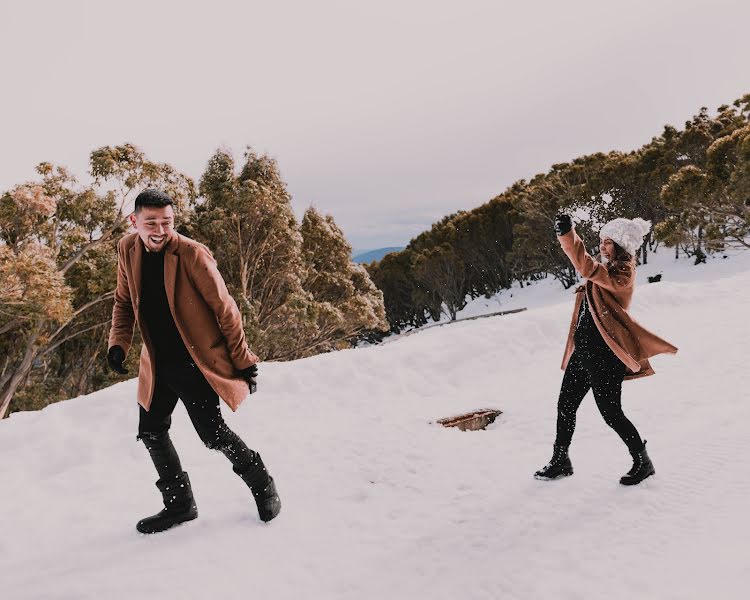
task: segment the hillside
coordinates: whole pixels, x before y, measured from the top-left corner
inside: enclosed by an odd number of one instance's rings
[[[750,523],[747,512],[750,398],[747,382],[748,301],[750,252],[697,267],[659,255],[664,281],[637,289],[633,313],[642,323],[681,348],[676,356],[653,359],[656,376],[624,384],[624,406],[646,439],[658,474],[635,488],[622,488],[617,480],[630,466],[629,454],[603,422],[590,395],[582,405],[571,455],[576,475],[559,482],[536,482],[531,474],[550,458],[563,345],[571,312],[571,292],[542,293],[545,283],[514,291],[514,301],[530,306],[526,312],[435,328],[382,345],[260,366],[259,391],[236,413],[224,413],[229,424],[263,456],[277,482],[284,506],[279,518],[266,526],[259,522],[250,495],[225,458],[202,447],[181,405],[175,412],[172,437],[193,482],[200,518],[159,536],[140,536],[134,522],[159,508],[154,472],[143,446],[136,442],[135,379],[32,413],[16,413],[0,423],[0,557],[0,588],[4,599],[260,598],[381,599],[659,599],[746,598],[750,569],[746,549]],[[485,432],[463,432],[434,425],[435,419],[482,407],[497,407],[504,412]]]
[[[649,285],[648,278],[654,276],[661,276],[660,281],[651,285],[658,285],[669,282],[679,282],[688,283],[701,280],[705,276],[714,277],[734,272],[750,259],[750,252],[735,249],[709,255],[706,260],[708,264],[695,265],[692,258],[681,257],[676,261],[671,250],[665,249],[659,252],[649,255],[649,264],[638,266],[638,284]],[[510,289],[504,289],[488,298],[482,296],[473,299],[467,298],[467,305],[457,313],[457,320],[503,311],[546,306],[567,301],[577,285],[567,291],[552,275],[547,278],[525,283],[522,289],[518,281],[514,282]],[[444,323],[450,320],[447,313],[442,313],[440,322]],[[637,300],[633,310],[638,311]]]

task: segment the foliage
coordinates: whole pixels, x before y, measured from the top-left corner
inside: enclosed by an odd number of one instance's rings
[[[301,225],[297,224],[291,205],[291,198],[282,179],[276,162],[249,149],[244,153],[244,164],[237,175],[232,153],[220,148],[211,158],[200,183],[201,198],[197,202],[188,228],[192,235],[212,248],[228,287],[239,303],[248,340],[254,351],[265,360],[288,360],[347,346],[368,330],[386,328],[382,295],[373,285],[368,274],[350,260],[351,249],[331,216],[323,217],[312,208],[307,211]]]
[[[89,164],[94,183],[84,187],[63,167],[42,162],[37,168],[39,180],[17,186],[0,196],[0,274],[5,285],[0,295],[0,348],[3,357],[0,366],[0,419],[11,410],[38,408],[63,398],[87,393],[114,380],[107,370],[102,356],[106,351],[106,335],[111,315],[116,272],[116,241],[126,228],[125,208],[136,192],[148,186],[165,187],[182,203],[192,196],[192,182],[167,165],[151,162],[135,146],[102,147],[91,153]]]
[[[448,215],[411,241],[406,248],[366,267],[383,294],[391,332],[439,318],[442,311],[453,318],[468,299],[482,294],[489,296],[517,281],[523,286],[526,281],[552,275],[567,288],[576,284],[578,277],[561,250],[552,228],[555,215],[563,210],[574,216],[577,230],[592,251],[596,250],[600,226],[616,217],[640,217],[653,221],[654,231],[646,237],[639,259],[647,263],[649,249],[661,241],[695,257],[697,261],[705,260],[706,252],[716,252],[730,245],[748,247],[750,204],[750,94],[729,105],[720,106],[713,118],[704,107],[680,130],[669,125],[648,143],[633,152],[594,153],[552,166],[548,172],[514,183],[500,195],[472,211]]]

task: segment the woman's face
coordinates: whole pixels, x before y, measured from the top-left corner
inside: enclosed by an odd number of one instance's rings
[[[614,242],[608,238],[600,240],[600,247],[599,245],[600,253],[602,258],[602,262],[608,263],[612,261],[615,255],[615,251]]]

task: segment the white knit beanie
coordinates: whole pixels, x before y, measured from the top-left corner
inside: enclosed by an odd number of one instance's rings
[[[617,218],[610,221],[603,226],[600,232],[600,239],[610,239],[621,247],[632,256],[634,256],[642,244],[644,236],[651,230],[651,222],[640,218],[636,218],[632,220],[624,218]]]

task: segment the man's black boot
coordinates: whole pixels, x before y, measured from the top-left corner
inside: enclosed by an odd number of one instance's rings
[[[144,518],[137,523],[136,528],[140,533],[147,534],[161,532],[181,523],[195,519],[198,515],[187,472],[183,472],[178,475],[165,479],[159,479],[155,484],[163,496],[164,509],[154,515]]]
[[[183,522],[197,518],[197,510],[192,493],[188,475],[182,469],[179,458],[169,436],[169,431],[163,432],[142,432],[139,436],[147,449],[160,479],[155,483],[162,494],[165,508],[155,515],[143,519],[135,526],[140,533],[154,533],[162,531]]]
[[[646,443],[644,440],[643,447],[638,451],[630,453],[633,458],[633,465],[629,472],[620,479],[621,485],[634,485],[638,484],[650,476],[655,474],[655,470],[652,462],[648,455],[646,448]]]
[[[241,471],[234,470],[250,488],[256,503],[260,519],[266,523],[276,517],[279,513],[281,508],[281,503],[273,479],[268,473],[259,454],[255,453],[254,459],[252,463]]]
[[[541,480],[553,480],[562,477],[573,475],[573,467],[568,455],[568,448],[563,446],[555,445],[554,448],[553,456],[548,464],[540,470],[535,473],[534,478]]]

